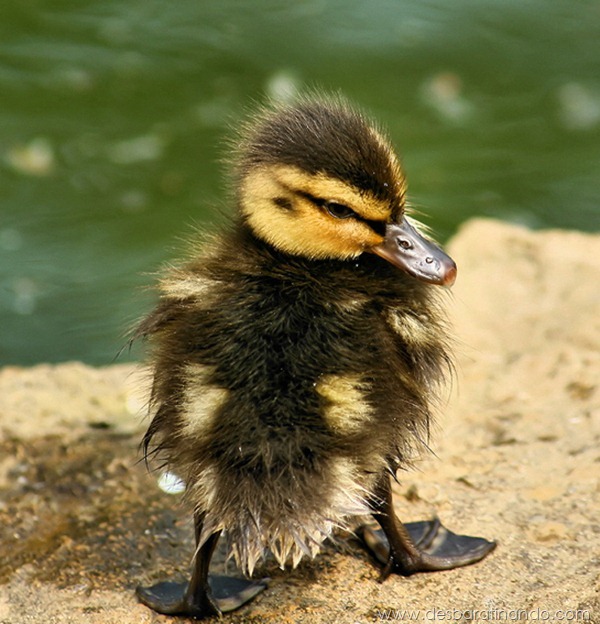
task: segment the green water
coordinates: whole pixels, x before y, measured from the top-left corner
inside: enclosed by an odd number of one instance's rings
[[[539,227],[562,227],[594,231],[600,228],[600,2],[580,0],[324,0],[320,1],[230,0],[5,0],[0,9],[0,364],[20,364],[77,359],[96,364],[110,363],[121,346],[124,329],[151,305],[152,296],[144,288],[163,262],[176,256],[193,224],[211,228],[215,207],[223,207],[220,158],[224,139],[253,100],[315,85],[344,92],[387,126],[404,159],[413,200],[443,241],[471,216],[491,216]]]

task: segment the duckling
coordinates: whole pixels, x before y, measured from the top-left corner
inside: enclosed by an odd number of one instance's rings
[[[185,496],[193,510],[197,546],[189,583],[162,583],[136,590],[140,600],[159,613],[205,618],[238,607],[266,587],[264,582],[209,575],[209,564],[221,532],[225,534],[230,554],[248,578],[268,551],[282,567],[315,555],[337,527],[351,529],[360,518],[370,514],[381,528],[358,531],[384,565],[382,576],[448,569],[480,561],[496,546],[485,539],[453,534],[435,521],[401,524],[394,511],[390,481],[426,443],[436,394],[450,366],[446,329],[436,286],[452,286],[457,266],[408,214],[405,176],[389,140],[366,116],[339,97],[306,96],[293,103],[268,106],[244,128],[234,159],[235,214],[230,225],[187,261],[160,280],[160,303],[138,328],[136,335],[151,338],[153,378],[151,405],[153,417],[142,443],[147,457],[157,455],[187,484]]]

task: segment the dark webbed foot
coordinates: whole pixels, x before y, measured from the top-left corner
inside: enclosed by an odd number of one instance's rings
[[[189,583],[161,582],[149,587],[137,587],[136,593],[139,600],[148,607],[159,613],[167,615],[179,615],[202,619],[235,610],[252,599],[267,587],[267,578],[257,582],[219,575],[209,575],[208,572],[211,559],[219,539],[220,531],[209,536],[195,554],[193,570]],[[201,536],[203,519],[201,515],[195,515],[196,542],[198,545]]]
[[[414,546],[414,551],[408,547],[407,557],[391,553],[389,541],[383,529],[369,526],[361,527],[360,535],[369,549],[380,562],[386,566],[383,573],[384,578],[393,572],[408,575],[416,572],[445,570],[472,564],[481,560],[495,548],[496,544],[483,538],[456,534],[443,526],[438,518],[428,521],[414,522],[403,525]]]
[[[141,602],[155,611],[167,615],[183,615],[200,619],[219,615],[237,609],[254,598],[259,593],[267,587],[265,579],[257,582],[217,575],[209,575],[208,580],[208,589],[192,591],[187,583],[162,582],[150,587],[138,587],[135,592]]]
[[[380,481],[373,497],[373,516],[381,528],[362,527],[359,533],[378,560],[386,565],[382,573],[383,580],[392,573],[408,575],[418,572],[446,570],[475,563],[481,560],[495,548],[496,544],[482,538],[456,534],[444,527],[437,518],[430,521],[402,524],[396,517],[392,502],[392,495],[389,478],[386,474]]]

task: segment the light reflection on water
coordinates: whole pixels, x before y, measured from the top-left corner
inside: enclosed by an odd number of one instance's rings
[[[317,85],[342,92],[374,114],[389,130],[401,151],[409,177],[412,202],[442,239],[452,234],[463,220],[476,215],[498,217],[537,227],[599,229],[600,147],[600,4],[567,0],[422,2],[418,0],[325,0],[294,3],[266,0],[241,5],[230,0],[131,3],[121,0],[37,1],[3,6],[0,37],[0,364],[81,359],[93,363],[109,363],[120,348],[125,327],[150,306],[151,295],[143,289],[162,262],[175,257],[192,225],[211,224],[224,199],[221,160],[230,127],[264,94],[285,99],[295,90]]]

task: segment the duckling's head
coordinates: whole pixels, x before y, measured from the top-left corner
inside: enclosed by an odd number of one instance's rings
[[[312,259],[350,260],[366,252],[375,253],[418,279],[429,283],[451,285],[455,280],[456,264],[432,242],[422,235],[406,217],[405,178],[397,157],[387,138],[359,112],[340,99],[305,98],[291,105],[279,105],[259,115],[247,128],[241,143],[238,164],[238,201],[243,217],[256,236],[283,252]]]

